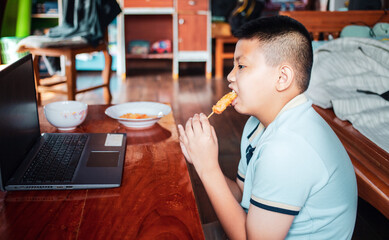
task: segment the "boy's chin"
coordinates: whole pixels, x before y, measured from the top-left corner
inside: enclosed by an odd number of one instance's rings
[[[234,107],[235,111],[239,113],[239,114],[246,115],[252,116],[251,115],[253,114],[246,109],[241,108],[239,107],[241,106],[237,105],[232,106]]]
[[[232,107],[236,110],[235,111],[241,114],[247,115],[247,113],[241,109],[240,110],[239,106],[235,105]]]

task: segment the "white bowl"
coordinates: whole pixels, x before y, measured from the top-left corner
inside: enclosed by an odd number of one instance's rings
[[[165,104],[154,102],[128,102],[126,103],[120,104],[112,106],[106,109],[105,114],[112,118],[117,120],[126,127],[128,128],[141,129],[148,128],[152,126],[161,118],[171,112],[171,107]],[[150,118],[137,119],[133,119],[119,118],[123,115],[129,113],[147,114]]]
[[[44,112],[46,117],[50,124],[56,127],[60,130],[66,131],[75,129],[79,125],[86,119],[87,113],[88,105],[84,103],[76,101],[60,101],[56,102],[50,103],[44,106]]]

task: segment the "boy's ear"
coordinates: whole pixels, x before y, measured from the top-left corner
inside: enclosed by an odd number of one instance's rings
[[[277,91],[283,91],[289,88],[292,84],[294,80],[294,73],[293,69],[289,66],[287,65],[283,65],[279,70],[279,77],[276,83],[276,87]]]

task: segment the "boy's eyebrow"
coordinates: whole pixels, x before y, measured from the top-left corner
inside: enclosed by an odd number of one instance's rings
[[[234,63],[236,61],[237,62],[241,62],[239,61],[245,62],[249,59],[247,57],[243,55],[240,55],[235,58],[234,59]]]
[[[240,56],[242,55],[238,56],[234,59],[237,61],[241,60],[239,59],[244,59],[244,56]]]

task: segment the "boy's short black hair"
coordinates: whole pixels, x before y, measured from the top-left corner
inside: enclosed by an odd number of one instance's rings
[[[270,66],[275,66],[285,61],[294,67],[298,84],[303,93],[308,88],[311,72],[313,60],[313,54],[310,35],[306,28],[299,22],[287,16],[273,16],[271,17],[258,18],[248,22],[235,32],[234,35],[239,39],[257,39],[263,48],[266,60]]]

